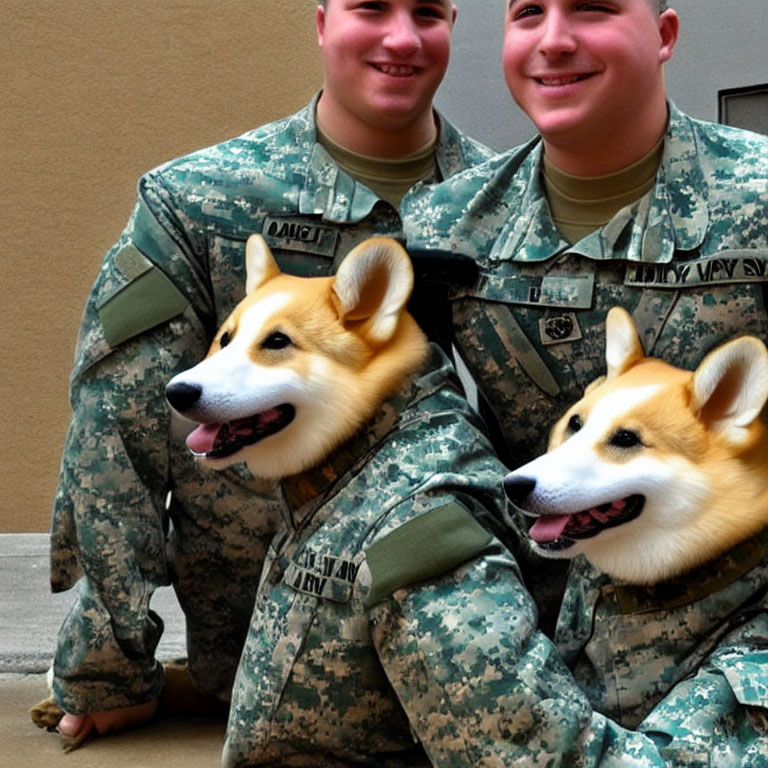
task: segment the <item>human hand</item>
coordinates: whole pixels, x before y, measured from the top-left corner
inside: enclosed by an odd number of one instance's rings
[[[120,731],[135,726],[152,718],[156,713],[158,706],[158,699],[153,699],[145,704],[92,713],[85,715],[73,715],[65,712],[58,725],[58,730],[61,735],[62,747],[66,753],[79,747],[90,735],[103,735]]]

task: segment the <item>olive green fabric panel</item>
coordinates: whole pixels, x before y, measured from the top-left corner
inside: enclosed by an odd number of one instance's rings
[[[366,605],[371,606],[402,587],[437,576],[478,554],[491,542],[493,536],[478,523],[466,507],[455,501],[427,512],[404,524],[366,549],[366,557],[372,577],[371,589],[366,599]]]
[[[180,314],[185,309],[189,302],[164,273],[147,259],[130,243],[115,255],[115,264],[129,281],[116,292],[106,297],[97,309],[107,343],[112,347]]]

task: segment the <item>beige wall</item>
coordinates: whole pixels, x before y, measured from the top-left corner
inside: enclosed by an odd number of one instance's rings
[[[4,362],[0,370],[0,532],[47,531],[62,442],[68,419],[67,382],[81,309],[104,252],[117,238],[132,207],[137,179],[143,171],[177,155],[219,141],[300,108],[321,83],[311,0],[1,0],[3,23],[0,32],[0,161],[4,176],[0,185],[1,285],[0,316]]]

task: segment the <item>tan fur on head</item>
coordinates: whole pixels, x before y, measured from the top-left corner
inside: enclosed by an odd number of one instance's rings
[[[343,261],[335,278],[299,278],[281,273],[262,237],[252,236],[246,246],[247,285],[250,291],[219,330],[205,361],[174,378],[167,389],[172,404],[180,402],[173,394],[180,387],[200,387],[200,397],[181,414],[213,429],[222,422],[247,430],[250,416],[273,413],[284,406],[295,410],[292,422],[225,457],[202,455],[204,462],[221,469],[237,461],[245,461],[256,475],[275,478],[296,474],[318,463],[371,419],[386,398],[395,393],[426,359],[428,345],[423,334],[405,308],[414,282],[409,256],[395,240],[375,237],[354,248]]]
[[[518,506],[543,519],[530,533],[542,541],[533,545],[545,557],[572,557],[581,552],[597,567],[617,579],[635,583],[655,583],[684,572],[719,555],[768,526],[768,432],[759,414],[768,400],[768,351],[761,340],[745,336],[727,343],[707,355],[695,372],[684,371],[654,358],[645,358],[632,320],[625,311],[612,309],[606,324],[606,360],[609,374],[565,414],[552,430],[549,453],[510,474],[504,484]],[[559,533],[562,541],[575,532],[573,543],[560,548],[553,536]],[[625,510],[634,510],[637,498],[645,500],[634,519]]]

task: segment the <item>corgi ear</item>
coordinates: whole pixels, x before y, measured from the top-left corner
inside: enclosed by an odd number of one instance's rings
[[[246,294],[249,294],[268,280],[280,274],[281,272],[264,238],[258,234],[252,234],[248,239],[246,245]]]
[[[692,406],[707,427],[731,436],[736,442],[743,436],[742,429],[748,427],[759,415],[768,400],[768,351],[764,343],[756,337],[744,336],[724,344],[708,354],[693,375],[692,386]]]
[[[616,306],[610,309],[606,317],[606,355],[607,373],[606,380],[611,380],[625,371],[644,358],[642,345],[633,320],[630,314],[624,308]]]
[[[413,288],[413,271],[410,259],[404,248],[391,238],[376,237],[368,239],[353,249],[342,262],[333,282],[336,310],[344,321],[364,321],[360,332],[374,343],[385,344],[394,334],[400,315],[406,304]]]

